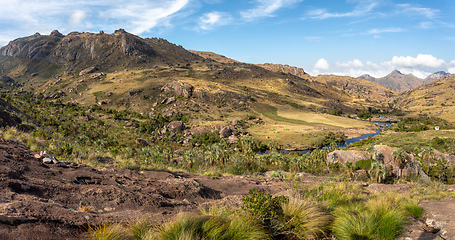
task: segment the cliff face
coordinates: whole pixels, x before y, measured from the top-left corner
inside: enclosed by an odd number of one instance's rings
[[[308,74],[301,68],[296,67],[287,65],[277,64],[266,63],[264,64],[257,64],[257,66],[259,66],[270,71],[278,72],[282,72],[287,74],[291,74],[299,77],[304,79],[308,79],[312,77]]]
[[[50,35],[42,35],[38,33],[28,37],[20,38],[10,42],[8,45],[0,49],[0,58],[5,56],[28,60],[27,65],[32,66],[36,63],[45,61],[49,63],[70,68],[76,67],[80,70],[92,66],[96,66],[101,69],[107,70],[114,66],[132,66],[132,67],[151,64],[169,66],[182,66],[195,61],[202,61],[201,57],[163,39],[159,38],[144,39],[126,32],[121,29],[112,34],[105,34],[103,31],[97,34],[91,33],[83,33],[73,32],[65,36],[57,31],[53,31]]]

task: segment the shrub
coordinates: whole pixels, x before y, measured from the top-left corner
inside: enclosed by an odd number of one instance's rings
[[[262,191],[255,189],[251,189],[249,192],[249,196],[243,197],[242,201],[244,205],[242,208],[256,218],[265,225],[270,225],[272,221],[282,215],[283,211],[281,207],[282,204],[288,201],[288,198],[285,196],[280,196],[274,197],[270,194],[266,194]]]
[[[361,119],[367,119],[371,117],[372,115],[373,114],[369,111],[367,110],[364,110],[357,112],[357,116]]]
[[[357,161],[354,166],[354,170],[358,170],[361,169],[367,171],[371,168],[371,162],[372,164],[371,160],[367,159],[362,159],[364,160]]]

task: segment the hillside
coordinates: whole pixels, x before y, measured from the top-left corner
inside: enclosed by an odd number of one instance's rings
[[[412,112],[415,114],[424,114],[431,116],[442,118],[452,123],[455,116],[455,77],[451,76],[430,82],[423,85],[410,91],[403,93],[395,99],[395,106],[404,110]]]
[[[314,77],[314,81],[317,81],[325,83],[329,86],[332,86],[343,91],[356,98],[360,100],[357,101],[364,101],[367,103],[377,104],[379,106],[386,104],[391,100],[397,96],[397,92],[380,84],[363,80],[363,79],[342,76],[330,75],[319,75]]]
[[[101,33],[71,33],[65,36],[56,31],[48,35],[35,35],[14,40],[0,50],[0,71],[5,80],[15,83],[8,87],[16,94],[26,94],[22,104],[26,107],[28,97],[41,98],[47,101],[68,103],[87,107],[97,105],[102,108],[118,111],[131,111],[150,117],[161,115],[166,116],[185,115],[188,119],[188,124],[210,128],[215,124],[223,124],[234,118],[243,119],[253,116],[264,118],[265,125],[254,125],[250,130],[252,134],[265,140],[267,135],[266,130],[280,126],[289,129],[300,129],[286,133],[290,137],[277,138],[281,141],[290,141],[294,142],[308,141],[309,135],[301,135],[305,133],[320,132],[322,128],[336,131],[372,127],[369,123],[349,119],[329,114],[334,112],[346,114],[353,114],[370,106],[377,108],[382,105],[377,102],[371,102],[360,99],[337,87],[318,81],[314,81],[285,72],[271,71],[255,65],[238,62],[213,53],[188,51],[163,39],[157,38],[144,39],[121,30],[111,34]]]
[[[294,75],[314,82],[322,83],[330,87],[333,87],[343,92],[348,94],[355,99],[356,102],[362,102],[364,101],[371,104],[376,104],[380,105],[385,104],[396,96],[396,92],[382,85],[362,80],[364,79],[332,75],[320,75],[313,77],[306,73],[303,69],[287,65],[266,63],[257,65],[260,66],[271,71],[277,72],[281,72]]]

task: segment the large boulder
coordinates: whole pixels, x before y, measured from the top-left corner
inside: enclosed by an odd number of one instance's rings
[[[179,82],[174,82],[174,83],[167,85],[161,88],[161,90],[165,92],[173,95],[180,96],[188,98],[192,96],[194,88],[193,86],[187,83]]]
[[[394,152],[397,148],[384,145],[374,145],[374,160],[375,160],[385,165],[390,167],[391,171],[391,174],[399,177],[406,176],[415,175],[420,176],[423,180],[428,181],[429,177],[423,172],[421,167],[417,160],[415,159],[413,155],[404,152],[404,157],[403,161],[399,162],[395,161]]]
[[[227,126],[221,129],[219,135],[220,133],[220,138],[225,138],[229,137],[232,133],[233,131],[230,126]]]
[[[335,150],[327,155],[327,159],[326,159],[328,163],[334,163],[339,162],[337,163],[345,164],[346,162],[350,162],[355,163],[361,160],[365,159],[369,159],[369,155],[368,153],[364,151],[350,150]]]
[[[192,129],[191,130],[191,134],[196,135],[204,133],[208,133],[211,131],[205,127],[196,127]]]
[[[429,177],[423,172],[420,165],[414,157],[414,156],[403,151],[403,161],[396,161],[394,156],[394,152],[397,148],[384,145],[375,145],[373,149],[373,153],[371,153],[374,161],[380,162],[382,164],[388,167],[392,176],[403,177],[414,175],[418,176],[425,181],[429,181]],[[337,162],[343,164],[348,161],[354,163],[363,159],[369,159],[371,154],[365,151],[347,150],[335,150],[327,155],[326,161],[329,163],[335,163]]]
[[[442,160],[443,159],[449,164],[455,164],[455,156],[453,155],[451,155],[447,153],[443,153],[437,150],[434,150],[434,153],[437,158]]]
[[[169,129],[173,129],[181,131],[184,129],[184,125],[182,121],[173,121],[169,123],[168,126]]]
[[[97,69],[98,71],[98,67],[94,66],[87,68],[81,71],[80,70],[79,76],[83,76],[87,74],[95,72]]]

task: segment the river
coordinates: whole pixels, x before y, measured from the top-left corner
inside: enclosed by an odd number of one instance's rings
[[[344,142],[338,143],[337,142],[337,146],[338,148],[342,147],[345,147],[350,144],[358,142],[369,137],[373,137],[377,135],[382,131],[388,127],[390,127],[391,123],[375,122],[373,122],[381,126],[380,127],[375,133],[365,134],[355,138],[344,139]],[[311,151],[311,150],[291,151],[285,150],[281,151],[285,154],[294,153],[306,154],[307,153]],[[266,152],[259,152],[256,154],[268,154],[269,152],[269,150],[264,151]]]

